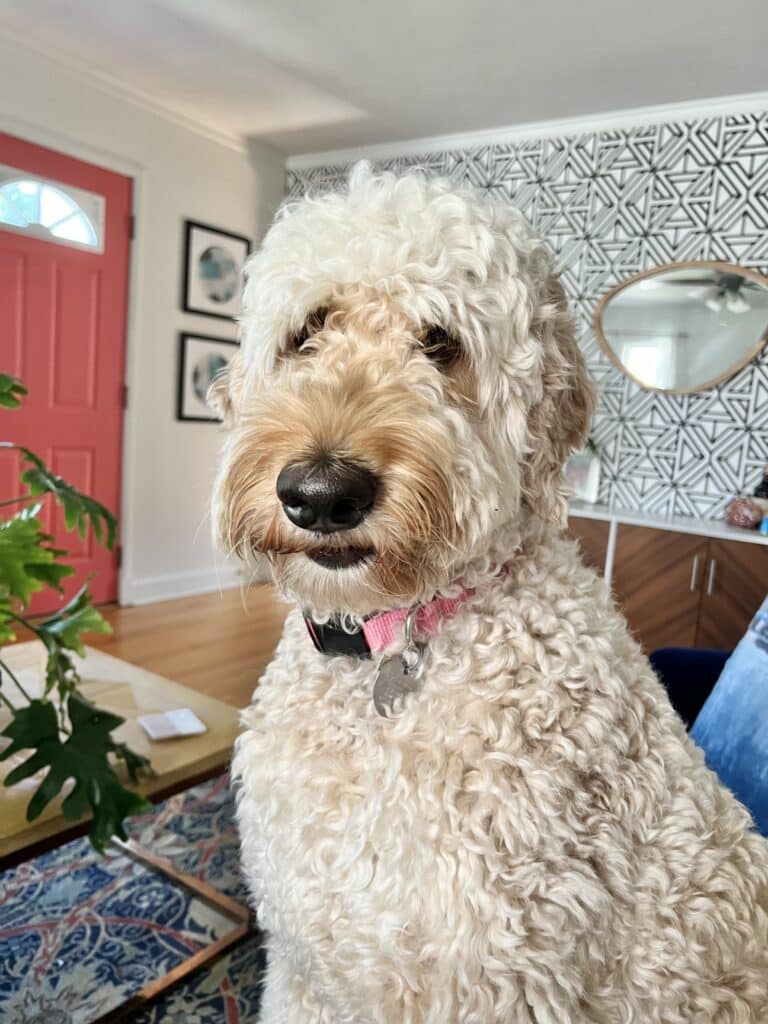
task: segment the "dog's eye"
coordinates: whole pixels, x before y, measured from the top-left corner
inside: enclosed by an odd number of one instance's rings
[[[457,339],[448,333],[444,328],[435,325],[428,328],[422,338],[422,348],[425,354],[442,369],[446,369],[452,366],[457,361],[461,354],[461,346]]]
[[[291,335],[288,340],[288,349],[289,353],[297,353],[301,351],[306,342],[323,328],[329,311],[325,308],[320,308],[308,315],[300,330]]]

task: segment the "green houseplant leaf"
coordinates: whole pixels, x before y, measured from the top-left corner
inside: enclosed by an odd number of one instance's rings
[[[74,651],[82,657],[85,653],[82,638],[82,633],[93,632],[107,634],[111,632],[111,627],[91,603],[91,597],[86,583],[63,608],[36,624],[37,631],[58,647]]]
[[[0,523],[0,593],[8,597],[17,598],[23,606],[28,604],[32,594],[42,589],[46,584],[60,591],[62,579],[74,572],[72,568],[57,562],[57,558],[65,553],[50,546],[50,537],[43,532],[41,523],[37,518],[18,515]]]
[[[84,537],[90,524],[97,539],[104,542],[110,550],[114,545],[117,525],[115,517],[103,505],[74,488],[61,477],[49,470],[38,456],[25,447],[17,446],[29,468],[22,472],[21,479],[28,489],[30,495],[37,496],[48,493],[53,494],[63,509],[67,529],[76,530],[80,537]]]
[[[10,408],[12,409],[20,406],[22,399],[27,393],[27,389],[19,379],[7,374],[0,373],[0,407]]]
[[[146,811],[152,806],[144,797],[123,788],[109,760],[110,753],[122,756],[120,746],[112,740],[110,733],[125,721],[118,716],[99,709],[75,692],[68,697],[67,708],[71,731],[63,741],[55,710],[50,702],[34,700],[20,710],[1,734],[12,742],[0,755],[0,762],[23,750],[31,749],[35,752],[7,775],[6,785],[11,786],[32,776],[41,770],[48,769],[28,805],[27,818],[30,822],[39,816],[51,800],[59,794],[67,781],[73,780],[74,786],[61,805],[66,820],[77,820],[90,808],[94,814],[89,838],[101,852],[113,834],[126,838],[123,821],[126,816]],[[132,753],[132,774],[147,766],[146,760]]]
[[[56,687],[62,700],[72,689],[78,675],[70,651],[84,657],[85,651],[82,635],[89,632],[111,634],[111,626],[91,603],[91,597],[86,583],[65,606],[49,617],[35,623],[34,630],[45,646],[48,653],[46,669],[46,694]]]

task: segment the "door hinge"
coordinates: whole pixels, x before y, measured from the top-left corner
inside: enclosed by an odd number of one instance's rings
[[[136,227],[136,218],[135,214],[129,214],[129,238],[131,241],[135,239]]]
[[[122,385],[122,396],[121,394],[122,408],[127,410],[129,399],[129,388],[127,384]]]
[[[123,557],[123,552],[122,545],[118,544],[115,549],[116,559],[116,566],[119,571],[122,567]]]

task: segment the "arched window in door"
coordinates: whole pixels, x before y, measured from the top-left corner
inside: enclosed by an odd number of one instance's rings
[[[24,176],[22,171],[10,176],[11,168],[0,168],[0,225],[43,239],[103,251],[103,198],[61,184]]]

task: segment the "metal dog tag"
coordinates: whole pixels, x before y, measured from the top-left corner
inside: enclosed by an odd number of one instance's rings
[[[413,608],[409,612],[405,625],[405,635],[406,645],[401,655],[382,659],[379,665],[373,689],[373,699],[376,710],[383,717],[389,717],[395,710],[396,703],[401,701],[409,694],[418,690],[420,685],[417,676],[423,655],[424,645],[416,642],[413,638],[413,624],[418,608]]]

